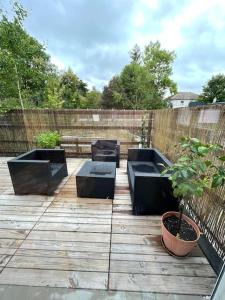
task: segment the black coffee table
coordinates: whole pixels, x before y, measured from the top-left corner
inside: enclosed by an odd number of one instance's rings
[[[96,198],[101,198],[106,199],[104,198],[114,199],[114,192],[116,172],[116,162],[106,162],[86,161],[80,170],[76,175],[77,197]]]

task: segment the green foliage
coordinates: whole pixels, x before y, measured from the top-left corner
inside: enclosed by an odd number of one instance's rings
[[[12,98],[11,99],[7,99],[7,101],[5,100],[0,100],[0,114],[3,114],[9,111],[13,108],[14,109],[20,109],[21,107],[21,106],[18,99]]]
[[[9,99],[1,100],[0,101],[0,114],[3,114],[8,112],[14,109],[21,109],[21,104],[19,99],[17,98],[7,98]],[[25,109],[31,109],[35,108],[35,107],[33,103],[28,101],[29,100],[24,100],[23,104]]]
[[[162,173],[163,174],[169,173],[170,175],[169,179],[172,181],[172,186],[174,191],[174,195],[179,198],[189,199],[193,197],[201,197],[206,189],[210,189],[215,188],[221,186],[225,183],[225,168],[223,164],[224,160],[225,160],[224,156],[218,156],[217,154],[222,151],[222,147],[218,145],[214,144],[206,144],[195,138],[186,137],[181,139],[180,145],[181,149],[181,157],[170,167],[165,169]]]
[[[12,11],[12,19],[0,10],[0,112],[4,112],[17,107],[24,108],[34,107],[49,108],[98,108],[102,106],[105,108],[142,109],[155,109],[166,107],[167,103],[162,100],[167,91],[174,93],[176,90],[176,85],[170,78],[172,71],[172,64],[175,58],[175,53],[162,49],[159,42],[151,43],[145,47],[143,53],[138,45],[134,46],[130,53],[131,63],[125,66],[120,75],[112,78],[109,83],[104,89],[102,99],[100,99],[101,94],[97,90],[88,91],[87,84],[78,78],[70,68],[60,75],[56,67],[50,63],[50,58],[44,46],[26,32],[23,26],[23,22],[27,15],[26,10],[19,4],[15,1]]]
[[[84,96],[85,96],[87,92],[87,88],[85,83],[80,80],[73,72],[70,68],[68,70],[63,73],[60,79],[60,87],[59,91],[60,97],[63,101],[63,107],[66,108],[80,108],[82,105],[82,100]]]
[[[140,64],[141,62],[141,50],[140,48],[136,43],[133,48],[130,52],[130,56],[132,64],[133,63]]]
[[[58,144],[59,146],[60,136],[56,131],[54,132],[50,132],[51,131],[47,132],[41,133],[36,137],[37,146],[43,148],[50,149],[54,149]]]
[[[54,75],[49,76],[46,83],[45,98],[42,104],[42,107],[45,108],[62,108],[64,101],[61,99],[60,94],[60,80],[58,75],[56,74],[52,74]]]
[[[101,104],[101,93],[98,91],[93,87],[94,88],[90,91],[86,93],[86,97],[81,101],[81,108],[85,109],[88,108],[94,109],[99,108],[100,108]]]
[[[199,96],[200,100],[204,100],[203,101],[212,103],[215,98],[216,100],[216,102],[225,102],[225,75],[221,74],[217,74],[219,75],[212,76],[212,77],[203,88],[202,94]]]
[[[170,77],[172,74],[172,64],[176,58],[175,53],[162,49],[160,44],[158,41],[154,43],[150,42],[145,48],[143,56],[144,67],[145,67],[152,79],[153,85],[159,97],[163,97],[168,90],[172,94],[176,93],[176,84],[172,81]]]
[[[121,93],[121,87],[120,80],[119,76],[114,76],[109,82],[108,86],[105,86],[103,90],[102,97],[102,106],[107,109],[110,108],[123,108],[124,102]]]
[[[176,84],[169,78],[172,74],[172,64],[175,58],[174,52],[170,52],[161,48],[160,43],[156,42],[157,43],[151,43],[145,47],[143,54],[137,44],[130,52],[131,59],[131,63],[125,66],[119,76],[116,76],[111,79],[108,85],[104,89],[102,99],[102,104],[104,108],[142,109],[156,109],[166,107],[167,105],[163,98],[167,92],[174,93],[176,92]]]
[[[20,98],[33,102],[34,105],[38,105],[43,100],[45,84],[49,70],[49,56],[46,54],[45,49],[39,42],[28,34],[24,29],[22,25],[23,21],[27,14],[23,7],[17,3],[14,3],[14,15],[12,20],[2,13],[0,19],[0,41],[1,39],[0,48],[0,99],[3,100],[13,98]]]

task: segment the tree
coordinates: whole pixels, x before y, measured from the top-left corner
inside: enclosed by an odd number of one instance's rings
[[[133,48],[130,52],[130,56],[132,64],[133,63],[140,64],[141,62],[141,54],[142,56],[140,48],[136,43]]]
[[[93,89],[90,91],[86,93],[86,99],[81,103],[81,107],[84,108],[90,108],[95,109],[100,108],[101,104],[101,93],[95,89],[95,87],[93,87]]]
[[[46,84],[45,93],[45,98],[42,104],[42,107],[45,108],[62,108],[64,102],[60,95],[60,80],[59,75],[55,73],[48,77]]]
[[[143,55],[143,60],[144,66],[147,70],[152,78],[152,80],[155,89],[160,97],[163,98],[168,90],[172,94],[176,93],[176,84],[170,77],[172,74],[172,64],[175,58],[175,53],[161,48],[160,42],[154,42],[156,43],[151,42],[146,46]]]
[[[122,101],[123,108],[130,109],[148,109],[148,102],[153,98],[152,89],[152,85],[150,77],[145,68],[140,65],[135,63],[130,64],[125,66],[120,76],[121,89],[122,93]]]
[[[204,101],[207,102],[211,102],[211,104],[214,100],[214,98],[216,102],[225,102],[225,75],[223,74],[217,74],[219,75],[212,76],[212,77],[203,88],[202,94],[201,94],[199,98]]]
[[[85,96],[88,91],[87,84],[88,83],[86,83],[81,80],[79,80],[77,87],[77,88],[79,92],[82,96]]]
[[[64,102],[63,107],[66,108],[77,108],[80,106],[80,102],[79,91],[78,87],[80,83],[79,79],[73,72],[71,68],[67,68],[69,69],[63,73],[60,80],[60,91],[59,91],[61,99],[63,99]]]
[[[14,16],[12,20],[9,20],[9,18],[1,12],[0,31],[0,90],[0,99],[4,100],[8,98],[15,98],[19,99],[22,107],[26,106],[26,102],[32,102],[28,106],[32,104],[38,106],[44,98],[44,93],[45,85],[49,70],[49,56],[46,54],[45,49],[39,42],[28,34],[24,29],[22,23],[27,14],[23,7],[15,1],[13,8]]]
[[[107,109],[114,108],[123,108],[123,101],[121,93],[122,93],[121,87],[120,78],[119,76],[115,76],[108,82],[110,83],[106,86],[104,86],[102,96],[102,107]]]
[[[141,53],[140,48],[136,44],[130,53],[132,62],[124,67],[122,71],[119,75],[112,78],[107,86],[104,87],[102,98],[104,108],[144,109],[156,109],[166,107],[167,103],[163,99],[167,91],[174,94],[176,91],[176,84],[172,81],[170,77],[172,74],[172,64],[175,57],[175,53],[162,49],[159,42],[151,43],[145,47],[144,53]]]
[[[67,68],[69,69],[63,73],[60,79],[59,88],[59,97],[63,103],[63,107],[66,108],[87,108],[88,102],[86,98],[88,91],[87,84],[80,80],[77,75],[73,72],[71,68]]]

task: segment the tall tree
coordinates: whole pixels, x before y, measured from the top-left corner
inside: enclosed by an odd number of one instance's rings
[[[83,106],[82,101],[86,102],[85,97],[86,95],[88,90],[87,88],[87,84],[80,80],[77,75],[73,72],[71,68],[67,68],[69,69],[63,73],[60,80],[60,86],[59,91],[60,97],[63,101],[63,107],[66,108],[79,108]]]
[[[206,85],[203,86],[203,90],[202,93],[199,98],[204,101],[207,102],[225,102],[225,75],[223,74],[217,74],[219,75],[212,76],[212,78],[208,81]]]
[[[13,10],[14,14],[12,21],[4,14],[1,11],[0,28],[0,60],[1,64],[0,73],[0,99],[4,100],[8,98],[15,98],[20,99],[21,105],[23,107],[28,99],[32,105],[39,105],[44,97],[44,93],[45,85],[49,70],[49,56],[46,54],[44,46],[42,45],[35,39],[28,34],[23,27],[22,23],[27,14],[23,7],[15,1]]]
[[[143,55],[143,60],[144,66],[149,73],[152,78],[152,80],[155,89],[160,97],[162,98],[165,96],[166,92],[170,92],[170,94],[176,93],[176,83],[170,78],[172,74],[172,64],[175,58],[175,53],[161,48],[160,42],[154,42],[156,43],[151,42],[146,46]]]
[[[61,97],[60,92],[60,77],[56,70],[52,74],[48,76],[45,89],[45,97],[43,102],[42,103],[42,107],[45,108],[62,108],[64,101]]]
[[[124,102],[122,96],[122,91],[121,87],[120,78],[119,76],[114,76],[109,82],[107,86],[104,86],[102,96],[102,107],[107,109],[114,108],[124,108],[123,106]]]
[[[104,107],[109,108],[142,109],[155,109],[165,107],[168,105],[163,99],[163,98],[168,90],[171,94],[176,92],[176,84],[171,80],[172,70],[172,64],[175,58],[175,53],[162,49],[159,42],[151,43],[145,47],[144,53],[140,53],[140,49],[137,45],[131,50],[130,54],[132,62],[124,67],[121,73],[109,82],[108,86],[104,87],[102,98]]]

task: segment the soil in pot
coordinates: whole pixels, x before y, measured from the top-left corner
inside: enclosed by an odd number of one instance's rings
[[[197,235],[195,230],[192,226],[192,225],[187,222],[186,220],[182,219],[181,224],[181,226],[179,234],[179,238],[185,241],[193,241],[197,239]],[[166,228],[169,232],[175,236],[177,235],[177,231],[179,220],[180,219],[176,216],[169,216],[163,220],[163,223]]]

